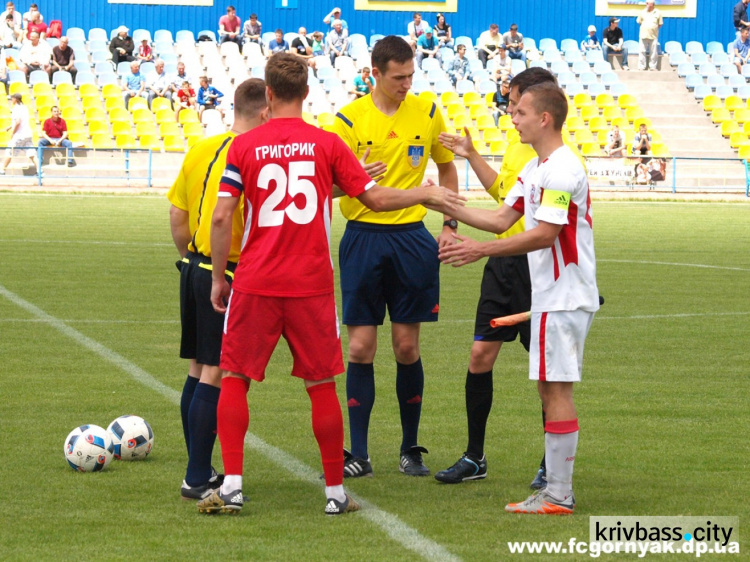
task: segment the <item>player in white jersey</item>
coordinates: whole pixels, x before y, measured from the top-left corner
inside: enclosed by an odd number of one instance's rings
[[[454,235],[463,243],[440,248],[440,260],[455,266],[466,265],[486,256],[504,256],[528,253],[532,286],[530,368],[530,379],[536,380],[546,414],[545,441],[548,486],[523,502],[506,505],[506,511],[518,513],[570,514],[576,506],[571,483],[578,438],[578,420],[573,398],[573,382],[580,381],[584,343],[595,312],[599,307],[589,190],[585,171],[575,155],[563,144],[561,132],[567,113],[567,97],[555,84],[546,83],[529,87],[520,99],[512,120],[523,142],[531,144],[539,156],[527,164],[501,207],[495,210],[461,208],[452,213],[456,219],[483,230],[500,233],[508,229],[524,214],[526,222],[526,231],[507,238],[480,243],[462,235]]]

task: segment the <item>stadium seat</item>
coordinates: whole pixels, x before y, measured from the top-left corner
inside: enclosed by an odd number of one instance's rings
[[[733,111],[733,119],[739,123],[743,125],[750,120],[750,110],[744,106]]]
[[[747,85],[740,86],[737,91],[737,95],[741,97],[743,99],[750,99],[750,85],[746,84]]]
[[[496,156],[500,156],[504,155],[508,145],[508,142],[504,140],[498,140],[490,142],[489,151],[491,155]]]
[[[133,149],[138,148],[138,144],[132,134],[121,134],[116,136],[115,140],[115,144],[116,148],[121,149]]]
[[[102,87],[106,85],[114,84],[119,86],[119,79],[115,73],[111,71],[99,73],[96,79],[97,84]]]
[[[150,31],[145,29],[135,29],[132,33],[132,37],[135,45],[140,45],[141,41],[146,38],[149,43],[153,42]]]
[[[719,42],[715,41],[709,41],[706,46],[706,53],[712,55],[716,53],[725,53],[723,44]]]
[[[195,36],[191,30],[180,30],[176,32],[175,38],[175,42],[180,42],[195,43]]]
[[[685,52],[690,55],[694,53],[700,53],[705,52],[702,43],[697,41],[687,41],[685,48]]]
[[[689,63],[688,57],[685,53],[681,51],[677,51],[669,55],[669,62],[670,66],[677,66],[685,63]]]
[[[109,37],[105,29],[99,28],[91,28],[88,32],[88,38],[89,42],[94,41],[102,41],[107,42],[109,41]],[[70,32],[66,32],[66,34]]]
[[[630,121],[634,121],[639,118],[644,116],[643,109],[638,106],[633,106],[626,109],[625,113],[625,117]]]
[[[453,90],[453,86],[450,80],[446,79],[442,79],[438,81],[434,84],[433,89],[438,95],[442,95],[442,93]]]
[[[579,80],[584,87],[589,88],[594,84],[598,83],[597,75],[592,72],[585,72],[580,75]]]
[[[574,136],[574,142],[579,145],[582,145],[588,143],[592,143],[596,142],[592,133],[588,128],[582,128],[575,131]]]
[[[633,122],[633,129],[638,130],[641,125],[646,125],[648,129],[652,129],[652,123],[650,118],[643,116],[636,118]]]
[[[698,73],[703,76],[706,77],[717,74],[717,70],[714,64],[710,62],[706,62],[701,64],[698,68]]]
[[[155,42],[165,41],[166,42],[172,43],[174,42],[171,30],[164,29],[160,29],[155,31],[153,38]]]
[[[65,83],[73,85],[73,81],[72,76],[69,72],[65,71],[59,71],[53,74],[52,80],[52,84],[57,85]]]
[[[635,96],[631,94],[624,94],[618,97],[617,103],[620,108],[626,109],[638,104],[637,103]]]
[[[594,105],[588,105],[580,108],[580,116],[583,120],[587,122],[591,120],[591,119],[600,115],[600,111],[598,107]]]
[[[701,52],[699,53],[693,53],[690,57],[690,63],[695,66],[699,66],[699,65],[704,63],[709,62],[709,56],[705,53]]]
[[[185,144],[183,139],[181,136],[171,135],[164,138],[164,150],[170,152],[185,152]]]
[[[478,91],[481,95],[485,95],[493,93],[497,91],[497,83],[491,80],[483,80],[477,85]]]
[[[125,122],[130,126],[131,120],[131,115],[124,106],[120,106],[108,110],[109,119],[111,123],[120,122]]]
[[[159,123],[158,127],[159,135],[163,138],[170,135],[180,135],[180,129],[178,124],[174,119],[174,115],[172,115],[172,120]]]
[[[720,66],[727,63],[731,63],[729,55],[723,52],[718,52],[711,55],[711,62],[717,66]]]
[[[735,120],[730,120],[722,122],[721,127],[721,132],[722,136],[726,137],[730,137],[732,133],[740,131],[740,126]]]
[[[704,111],[710,112],[719,107],[722,107],[723,105],[720,98],[713,94],[704,97],[702,103]]]
[[[603,108],[602,115],[609,123],[616,119],[622,117],[622,110],[617,106],[608,106]]]
[[[736,95],[730,95],[725,99],[724,105],[729,111],[733,111],[740,108],[744,108],[746,105],[744,101],[740,97]]]
[[[116,137],[117,136],[123,134],[132,134],[132,127],[129,122],[121,121],[112,121],[112,135]]]
[[[139,137],[143,135],[154,135],[158,132],[156,126],[153,121],[144,121],[142,122],[137,122],[135,127],[136,133],[136,137]]]
[[[677,65],[677,75],[680,77],[685,77],[697,74],[695,67],[692,63],[688,62],[684,62]]]
[[[129,99],[127,106],[128,110],[132,113],[139,108],[148,108],[147,100],[145,98],[138,96],[134,96]]]
[[[482,134],[483,139],[486,143],[490,143],[499,140],[503,140],[503,135],[501,131],[495,127],[493,119],[491,126],[482,129],[478,126],[479,130],[484,132]],[[493,117],[489,116],[491,120]]]
[[[183,125],[186,123],[198,123],[200,122],[196,111],[191,109],[183,109],[179,115],[179,123]]]
[[[551,38],[543,38],[539,40],[538,48],[540,51],[545,52],[552,49],[557,50],[557,43],[555,39]]]
[[[597,107],[602,109],[606,107],[615,106],[617,105],[614,98],[611,94],[604,93],[596,96],[595,101]]]
[[[595,141],[590,141],[588,142],[584,142],[581,147],[581,154],[585,157],[590,157],[601,156],[602,152],[600,148],[599,143]]]
[[[93,134],[92,137],[92,147],[95,149],[112,149],[114,146],[111,138],[109,134]]]
[[[602,51],[596,50],[590,50],[586,52],[585,59],[588,63],[594,64],[599,61],[603,61],[603,55]]]
[[[729,140],[731,148],[738,149],[741,145],[748,143],[748,135],[741,131],[736,131],[730,134]]]
[[[89,120],[88,125],[88,133],[92,136],[96,134],[105,134],[109,135],[109,127],[106,120]]]
[[[593,133],[597,133],[602,130],[608,130],[609,126],[607,120],[602,116],[597,116],[592,118],[589,122],[589,128]]]
[[[80,71],[76,73],[75,84],[76,86],[91,85],[95,85],[96,81],[96,77],[93,73],[85,71]]]
[[[161,151],[161,142],[158,136],[153,134],[147,134],[139,137],[138,144],[139,148],[144,149],[149,149],[153,151]]]
[[[739,158],[743,160],[750,160],[750,143],[749,143],[742,145],[739,147],[738,154]]]
[[[609,61],[599,60],[601,61],[596,61],[593,65],[593,72],[598,75],[602,75],[613,72],[613,67]]]
[[[685,77],[685,85],[689,90],[693,90],[697,87],[705,84],[704,80],[702,76],[698,74],[690,74]]]
[[[105,109],[111,114],[114,109],[121,109],[127,112],[127,110],[125,107],[124,101],[122,97],[110,98],[105,99]]]
[[[676,41],[667,41],[664,46],[664,52],[670,55],[679,52],[683,52],[682,46],[680,42]]]
[[[711,119],[714,124],[719,124],[732,119],[732,114],[731,116],[730,110],[724,107],[718,107],[711,112]]]
[[[107,113],[100,107],[92,107],[84,110],[84,122],[90,123],[93,121],[98,121],[107,122],[108,118]]]
[[[725,99],[734,94],[734,90],[732,86],[726,85],[721,85],[716,88],[715,94],[722,99]]]
[[[579,130],[585,128],[585,124],[582,118],[577,116],[567,118],[565,123],[567,127],[568,131],[574,133]]]

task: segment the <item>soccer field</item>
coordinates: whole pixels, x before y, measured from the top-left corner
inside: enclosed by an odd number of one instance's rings
[[[508,541],[587,541],[590,515],[739,516],[741,525],[750,515],[742,487],[750,466],[749,371],[750,205],[714,203],[593,202],[599,289],[606,299],[587,340],[582,383],[575,388],[581,428],[574,481],[577,507],[572,517],[521,516],[504,513],[504,504],[525,499],[543,451],[540,402],[527,373],[527,354],[518,342],[504,346],[494,372],[495,399],[487,434],[488,479],[454,486],[440,484],[432,478],[407,478],[398,472],[400,429],[389,327],[381,329],[376,367],[377,398],[370,429],[370,452],[376,477],[344,482],[364,503],[362,512],[337,518],[325,517],[319,453],[311,431],[309,400],[300,381],[287,375],[292,361],[285,345],[279,345],[263,384],[252,383],[250,394],[250,426],[245,459],[245,493],[251,498],[239,516],[204,516],[178,494],[186,462],[178,402],[188,363],[179,359],[178,277],[165,197],[0,194],[0,265],[0,481],[3,485],[0,538],[0,559],[385,560],[583,560],[587,555],[509,555]],[[466,446],[464,387],[482,266],[477,263],[460,269],[443,267],[440,323],[423,325],[422,355],[427,377],[419,443],[431,450],[424,460],[433,473],[455,463]],[[156,446],[146,462],[113,462],[103,473],[83,474],[69,470],[61,450],[68,431],[86,422],[104,426],[121,414],[138,414],[152,423]],[[336,210],[333,227],[334,261],[344,222]],[[459,231],[485,239],[490,236],[462,226]],[[430,214],[429,225],[436,232],[442,218]],[[344,377],[338,378],[338,393],[344,404]],[[635,556],[601,555],[604,560],[631,559]],[[214,465],[222,466],[217,443]]]

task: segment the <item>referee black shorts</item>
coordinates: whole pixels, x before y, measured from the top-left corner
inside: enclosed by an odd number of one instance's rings
[[[527,255],[489,258],[485,266],[482,279],[480,299],[477,306],[474,341],[494,341],[507,342],[514,341],[519,334],[522,344],[528,352],[530,340],[530,322],[526,321],[516,325],[492,328],[489,321],[494,318],[529,311],[531,306],[531,286]]]
[[[181,337],[180,357],[187,359],[195,359],[198,363],[214,366],[219,366],[224,323],[224,314],[216,313],[210,301],[212,282],[211,259],[201,254],[189,252],[182,261],[180,284],[180,300],[182,332]],[[227,262],[227,280],[231,283],[236,264]]]

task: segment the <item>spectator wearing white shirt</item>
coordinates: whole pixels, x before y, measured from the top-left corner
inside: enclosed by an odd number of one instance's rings
[[[11,97],[12,104],[11,115],[11,124],[6,130],[12,133],[12,135],[9,146],[6,150],[6,156],[4,161],[0,170],[0,175],[4,175],[9,164],[13,156],[19,156],[24,148],[26,149],[26,155],[37,169],[36,149],[32,145],[32,131],[30,123],[30,116],[28,108],[23,105],[22,95],[19,93],[14,93]]]
[[[413,15],[413,21],[408,24],[407,29],[409,37],[408,41],[414,51],[416,48],[418,38],[426,32],[426,31],[431,29],[431,26],[426,22],[422,20],[421,13],[415,12]]]
[[[35,70],[43,70],[49,73],[51,69],[52,50],[47,42],[40,39],[40,35],[36,32],[32,32],[30,36],[30,41],[24,44],[20,51],[19,56],[21,63],[18,68],[24,71],[28,77],[31,72]]]
[[[155,72],[151,74],[147,77],[147,97],[149,108],[151,108],[153,100],[157,98],[163,98],[168,99],[171,104],[172,98],[172,91],[171,93],[172,79],[168,76],[164,70],[165,64],[163,60],[157,59],[154,64]]]

